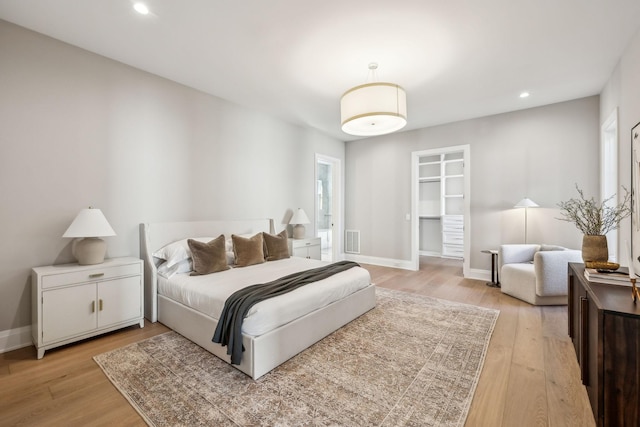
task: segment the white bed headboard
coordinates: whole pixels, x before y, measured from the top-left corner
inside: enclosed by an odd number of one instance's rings
[[[253,220],[228,220],[158,223],[149,224],[145,223],[140,224],[140,256],[144,261],[144,303],[145,317],[152,322],[157,322],[157,270],[152,253],[169,243],[187,238],[208,236],[215,237],[221,234],[228,236],[232,234],[248,234],[262,232],[269,232],[275,235],[273,219],[255,219]]]

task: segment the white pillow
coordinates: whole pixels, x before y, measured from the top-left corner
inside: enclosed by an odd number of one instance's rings
[[[163,247],[152,254],[152,256],[166,261],[166,268],[169,268],[182,261],[191,258],[191,253],[187,242],[189,238],[186,238],[169,244]],[[192,239],[205,243],[214,239],[214,237],[198,237]]]
[[[191,258],[180,261],[177,263],[170,267],[168,267],[166,262],[162,263],[157,270],[158,274],[166,278],[171,278],[175,274],[183,273],[187,273],[193,271],[193,266]]]

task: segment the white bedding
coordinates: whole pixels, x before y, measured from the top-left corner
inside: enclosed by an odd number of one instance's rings
[[[328,264],[322,261],[295,257],[290,258],[239,268],[234,268],[225,271],[202,276],[191,276],[187,273],[174,275],[169,279],[158,276],[158,293],[192,308],[217,320],[220,316],[226,300],[233,292],[250,285],[272,281],[288,274]],[[245,335],[259,336],[289,322],[347,296],[370,285],[370,276],[368,271],[359,267],[354,267],[323,280],[297,289],[281,296],[263,301],[253,306],[243,322],[242,331]]]

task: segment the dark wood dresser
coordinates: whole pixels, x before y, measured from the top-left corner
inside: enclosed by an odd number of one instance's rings
[[[573,342],[579,362],[582,381],[586,388],[597,425],[616,427],[631,426],[636,427],[640,426],[640,301],[633,303],[630,287],[590,282],[584,276],[584,264],[570,263],[568,270],[568,320],[569,334]]]

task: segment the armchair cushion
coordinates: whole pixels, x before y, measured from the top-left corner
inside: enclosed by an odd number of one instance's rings
[[[499,258],[500,270],[504,264],[522,263],[533,262],[535,253],[540,249],[540,245],[532,244],[509,244],[505,245],[501,245],[499,249]]]
[[[502,292],[536,305],[561,304],[566,304],[567,292],[567,266],[569,262],[582,262],[581,251],[552,245],[510,244],[512,245],[501,245],[499,252],[499,259],[502,287]]]
[[[567,295],[567,270],[569,262],[582,262],[581,250],[562,250],[540,251],[535,254],[534,259],[534,264],[536,280],[536,294],[540,296],[552,296]]]
[[[555,245],[551,245],[543,244],[541,245],[540,246],[540,251],[563,251],[568,249],[561,246]]]

